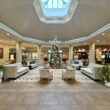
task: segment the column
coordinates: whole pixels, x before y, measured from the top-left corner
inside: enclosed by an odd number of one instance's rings
[[[9,47],[8,46],[4,46],[4,48],[3,55],[4,53],[3,58],[4,60],[9,62]]]
[[[73,46],[71,44],[69,47],[69,61],[70,63],[72,59],[73,61]]]
[[[17,43],[16,44],[16,60],[17,64],[18,62],[22,62],[22,52],[21,43],[19,42]]]
[[[95,63],[95,43],[90,43],[89,48],[89,63]]]
[[[41,49],[41,45],[38,45],[38,49],[37,47],[38,53],[38,61],[40,65],[42,62],[42,56],[41,56],[42,54]]]

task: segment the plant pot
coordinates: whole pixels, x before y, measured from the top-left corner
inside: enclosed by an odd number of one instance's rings
[[[67,63],[63,63],[62,66],[63,69],[66,69],[67,67]]]
[[[110,87],[110,82],[107,82],[106,81],[105,86]]]
[[[0,83],[2,83],[3,79],[2,81],[3,77],[3,71],[0,71]]]
[[[3,71],[0,71],[0,79],[4,78],[3,77]]]

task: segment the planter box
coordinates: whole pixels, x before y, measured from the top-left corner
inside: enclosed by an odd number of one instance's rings
[[[0,83],[2,83],[3,73],[3,71],[1,71],[0,74]]]
[[[110,82],[107,82],[106,81],[105,86],[110,87]]]
[[[1,71],[0,74],[0,79],[4,78],[3,77],[3,71]]]

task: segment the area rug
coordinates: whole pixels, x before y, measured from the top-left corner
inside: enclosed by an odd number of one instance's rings
[[[15,80],[12,81],[16,82],[38,82],[40,80],[39,69],[40,68],[36,68],[31,70],[28,72],[28,73],[20,77]],[[51,83],[64,83],[65,82],[62,78],[62,72],[65,70],[63,69],[53,69],[55,70],[51,70],[53,74],[53,81],[52,79]],[[91,79],[83,74],[78,70],[77,69],[75,76],[75,81],[81,83],[79,82],[84,83],[97,83]]]

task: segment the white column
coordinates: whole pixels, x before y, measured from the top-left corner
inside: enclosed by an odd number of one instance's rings
[[[69,47],[69,63],[72,59],[73,61],[73,46],[71,44]]]
[[[4,50],[3,53],[4,51],[3,55],[4,54],[3,58],[5,61],[9,61],[9,47],[8,46],[4,46]]]
[[[89,63],[95,63],[95,43],[90,43],[89,48]]]
[[[16,43],[16,62],[19,63],[17,62],[22,62],[22,52],[21,43],[19,42],[20,43]]]
[[[37,51],[38,49],[38,61],[40,65],[42,62],[41,54],[42,55],[41,49],[41,45],[39,45]]]

